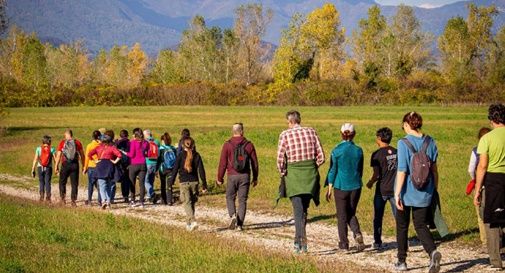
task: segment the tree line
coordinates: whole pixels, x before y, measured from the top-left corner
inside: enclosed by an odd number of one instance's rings
[[[283,30],[278,48],[262,41],[274,13],[259,4],[242,5],[235,10],[234,25],[229,29],[208,26],[203,16],[194,16],[183,34],[177,49],[163,49],[153,59],[145,53],[139,43],[130,46],[117,45],[108,50],[103,49],[91,58],[82,41],[56,46],[41,42],[35,34],[28,34],[13,25],[0,41],[0,104],[4,106],[119,105],[215,104],[220,105],[262,104],[299,105],[330,105],[388,103],[394,104],[471,102],[471,103],[505,100],[505,26],[501,26],[496,34],[492,32],[494,18],[498,13],[497,7],[468,4],[468,18],[454,17],[448,21],[442,34],[437,38],[423,30],[411,6],[400,5],[392,18],[385,18],[379,6],[372,6],[351,36],[347,38],[340,21],[340,12],[329,2],[305,15],[297,13],[293,15],[288,27]],[[0,13],[6,8],[3,3]],[[2,25],[8,24],[2,19]]]

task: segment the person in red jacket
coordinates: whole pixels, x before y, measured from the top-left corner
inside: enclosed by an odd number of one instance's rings
[[[227,171],[226,201],[230,219],[229,229],[234,229],[243,230],[243,226],[246,213],[247,202],[251,181],[251,169],[252,171],[252,185],[254,188],[257,184],[259,169],[258,161],[254,145],[243,136],[244,130],[242,123],[235,123],[232,128],[232,136],[229,140],[225,142],[222,149],[218,171],[217,184],[222,185],[224,180],[224,176]],[[238,194],[238,204],[239,202],[238,213],[235,202]]]

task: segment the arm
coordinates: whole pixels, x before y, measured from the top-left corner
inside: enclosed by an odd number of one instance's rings
[[[85,158],[87,157],[85,157],[82,145],[81,143],[78,148],[78,152],[80,157],[82,166],[86,165],[85,164]]]
[[[431,167],[433,176],[435,186],[435,190],[438,190],[439,181],[439,177],[437,163],[435,163],[437,162],[433,163],[432,168]]]
[[[285,139],[284,134],[281,134],[279,138],[278,144],[277,159],[277,168],[282,177],[286,175],[286,167],[287,163],[285,158],[286,152],[286,148],[287,144]]]
[[[225,143],[222,148],[219,164],[218,168],[217,179],[217,183],[218,185],[222,185],[223,184],[224,176],[226,171],[228,160],[228,154],[227,143]]]
[[[36,151],[35,154],[35,155],[33,160],[31,172],[33,177],[35,177],[35,175],[34,175],[37,162],[38,162],[38,155]]]
[[[316,140],[315,146],[316,144],[316,163],[319,167],[320,166],[325,162],[325,158],[324,151],[321,144],[320,139],[315,131],[314,132]]]
[[[363,176],[364,160],[363,154],[362,153],[360,160],[358,164],[358,171],[360,175],[360,178],[364,177]]]
[[[58,150],[56,154],[55,161],[55,173],[58,174],[59,172],[59,166],[61,158],[61,156],[62,152]]]
[[[481,190],[483,183],[486,171],[487,171],[488,163],[488,155],[486,154],[480,154],[479,162],[476,173],[476,188],[474,198],[474,205],[476,206],[480,206],[480,200]]]
[[[200,157],[202,156],[198,156],[198,160],[197,165],[200,178],[202,182],[202,188],[203,192],[206,192],[207,190],[207,183],[205,170],[202,158]]]
[[[121,153],[116,147],[112,147],[112,153],[116,156],[115,160],[111,160],[113,164],[117,164],[121,159],[122,154]]]
[[[125,154],[130,158],[134,158],[136,155],[136,150],[137,150],[135,146],[136,145],[131,145],[135,142],[131,141],[130,140],[130,144],[128,152]]]
[[[336,156],[335,150],[331,152],[330,163],[330,168],[328,171],[327,178],[325,183],[328,183],[329,186],[326,195],[326,200],[329,202],[331,198],[332,194],[333,186],[338,170],[338,160]]]
[[[396,179],[395,187],[394,191],[394,195],[396,206],[398,210],[403,210],[403,204],[401,198],[401,193],[405,184],[406,176],[408,168],[408,160],[409,156],[408,153],[408,149],[405,143],[401,139],[398,142],[398,146],[397,159],[398,163],[397,170],[398,168]]]
[[[396,204],[397,209],[399,210],[403,210],[403,204],[401,198],[401,192],[403,188],[405,181],[406,176],[406,172],[400,171],[398,171],[397,174],[395,187],[394,196]]]
[[[175,181],[181,165],[181,163],[180,163],[182,159],[182,153],[181,153],[177,155],[175,163],[173,169],[172,168],[172,173],[169,180],[170,184],[168,185],[174,185],[174,183]]]
[[[254,146],[251,142],[250,147],[251,145],[251,151],[250,155],[251,159],[252,172],[253,178],[252,177],[253,186],[256,186],[257,184],[259,173],[259,163],[257,157],[256,151]]]
[[[88,145],[86,146],[85,155],[85,159],[83,167],[83,172],[84,174],[87,170],[89,165],[89,160],[90,158],[88,154],[89,154],[90,150],[90,145]]]

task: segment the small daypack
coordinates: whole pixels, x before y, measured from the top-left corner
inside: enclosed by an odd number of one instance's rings
[[[239,144],[235,146],[234,145],[233,165],[234,169],[238,172],[241,173],[245,171],[246,170],[249,163],[249,155],[245,149],[248,144],[250,143],[249,141],[245,141],[245,142]],[[229,143],[233,145],[230,140]]]
[[[39,160],[39,164],[43,167],[45,168],[48,167],[51,162],[52,158],[51,147],[50,145],[42,145],[40,148]]]
[[[72,162],[75,161],[76,157],[77,150],[76,148],[76,144],[73,138],[69,140],[66,140],[63,148],[62,152],[68,162]]]
[[[159,148],[157,144],[153,141],[151,140],[148,141],[149,147],[147,154],[147,158],[153,160],[157,160],[159,156]]]
[[[169,147],[164,150],[163,157],[162,167],[162,171],[167,171],[172,170],[175,164],[176,160],[176,152],[170,147]]]
[[[407,146],[411,151],[413,155],[412,155],[410,163],[410,177],[413,184],[416,189],[422,190],[429,184],[431,175],[431,169],[432,163],[427,154],[428,147],[432,140],[430,136],[425,136],[421,149],[418,152],[407,138],[403,138],[402,140]]]

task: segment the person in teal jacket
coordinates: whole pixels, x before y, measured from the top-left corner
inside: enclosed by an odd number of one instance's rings
[[[342,142],[337,145],[332,151],[331,156],[331,160],[326,182],[329,185],[326,197],[327,201],[331,200],[332,190],[334,193],[337,215],[339,240],[339,249],[345,250],[349,250],[348,225],[354,234],[354,238],[357,245],[357,250],[361,251],[365,249],[363,238],[358,220],[356,216],[357,206],[361,195],[363,168],[363,162],[364,158],[362,149],[353,142],[356,133],[354,127],[351,123],[344,123],[341,128]]]

